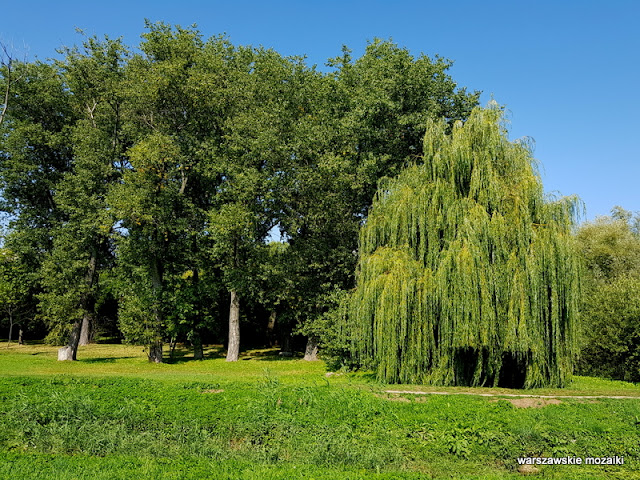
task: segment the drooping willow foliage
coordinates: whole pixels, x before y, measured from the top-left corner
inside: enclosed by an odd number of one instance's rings
[[[444,121],[429,123],[424,142],[424,163],[409,167],[394,179],[381,185],[360,236],[360,255],[357,285],[346,306],[344,332],[350,339],[353,354],[360,364],[375,368],[379,379],[391,383],[427,383],[447,385],[492,385],[524,387],[564,385],[572,371],[578,298],[579,266],[571,234],[580,201],[575,196],[547,200],[529,145],[508,140],[501,108],[492,106],[475,110],[465,124],[458,122],[448,135]]]

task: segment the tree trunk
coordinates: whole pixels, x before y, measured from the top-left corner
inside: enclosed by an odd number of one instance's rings
[[[282,341],[281,350],[279,353],[280,356],[285,357],[292,357],[293,355],[290,344],[290,333],[287,333],[283,336]]]
[[[149,345],[149,349],[148,358],[149,362],[159,363],[163,363],[162,352],[162,325],[163,321],[162,312],[162,307],[160,303],[160,299],[162,294],[163,274],[162,262],[155,256],[151,262],[151,279],[154,298],[153,302],[154,330],[155,338]]]
[[[193,341],[194,357],[195,360],[202,360],[204,359],[204,355],[202,341],[200,336],[198,333],[194,333]]]
[[[304,360],[309,361],[314,361],[318,360],[317,356],[318,348],[318,339],[314,336],[309,336],[307,342],[305,351]]]
[[[193,340],[192,342],[194,350],[194,360],[203,360],[204,358],[202,339],[199,328],[193,328]],[[198,283],[199,285],[199,270],[195,264],[192,269],[193,273],[192,279],[194,288],[196,292],[199,290]],[[194,326],[198,323],[198,319],[192,316],[191,321]],[[198,246],[197,244],[196,237],[194,237],[194,251],[197,251]]]
[[[149,349],[148,358],[149,362],[156,363],[163,363],[163,345],[161,341],[157,341],[149,345]]]
[[[275,343],[274,338],[274,331],[276,320],[276,312],[275,310],[270,313],[268,324],[267,327],[267,343],[269,347],[273,347]]]
[[[193,344],[193,359],[196,360],[203,360],[204,358],[204,350],[202,347],[202,343],[198,338],[198,342]]]
[[[19,345],[23,345],[23,331],[22,327],[19,327],[18,343]]]
[[[175,349],[177,345],[177,336],[172,336],[174,337],[170,338],[170,360],[173,361],[174,359],[174,355]]]
[[[239,357],[240,341],[240,302],[239,297],[236,291],[231,291],[231,298],[229,314],[229,340],[226,361],[237,361]]]
[[[13,318],[10,312],[9,314],[9,322],[10,326],[9,331],[9,336],[7,346],[8,349],[10,345],[12,340],[13,322]]]
[[[77,358],[77,352],[80,341],[82,326],[89,307],[90,297],[91,293],[87,292],[82,298],[80,302],[80,306],[84,312],[83,319],[78,319],[74,322],[70,336],[66,346],[63,347],[58,350],[58,361],[75,361]],[[94,247],[91,251],[91,255],[89,260],[89,264],[85,279],[87,287],[90,290],[95,280],[97,261],[97,252]]]
[[[73,325],[73,326],[67,345],[63,347],[58,350],[58,361],[75,361],[77,358],[77,353],[80,336],[81,326],[81,321],[77,320]]]
[[[79,344],[81,346],[87,346],[90,342],[90,335],[91,321],[90,314],[85,311],[83,315],[81,330]]]

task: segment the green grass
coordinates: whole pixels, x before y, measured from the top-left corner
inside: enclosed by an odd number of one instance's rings
[[[40,345],[0,347],[0,478],[59,479],[134,479],[138,478],[183,479],[215,478],[224,479],[344,479],[517,478],[517,456],[625,456],[624,466],[542,466],[537,476],[541,478],[640,478],[640,387],[630,384],[577,376],[567,389],[523,391],[381,385],[365,373],[326,376],[324,363],[280,358],[271,351],[250,351],[234,364],[225,362],[219,348],[210,347],[204,361],[191,361],[187,352],[179,351],[173,364],[149,365],[140,346],[98,345],[81,348],[78,362],[56,362],[56,348]],[[389,395],[385,389],[430,391],[638,396],[638,400],[569,399],[541,408],[518,408],[504,398],[461,395]]]

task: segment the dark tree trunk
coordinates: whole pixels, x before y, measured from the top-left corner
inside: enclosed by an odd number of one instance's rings
[[[317,356],[318,348],[318,339],[314,336],[309,336],[307,342],[305,351],[304,360],[309,361],[314,361],[318,360]]]
[[[170,345],[169,343],[170,351],[170,360],[173,362],[175,349],[177,345],[177,336],[175,336],[170,339]]]
[[[201,334],[198,328],[194,328],[193,332],[193,336],[194,360],[204,360],[204,354]],[[199,272],[198,267],[194,265],[192,269],[193,273],[193,277],[192,278],[195,291],[198,292],[199,290],[198,284],[199,282]],[[198,319],[194,317],[192,320],[192,325],[196,326]],[[198,246],[194,236],[194,251],[197,251]]]
[[[290,339],[291,338],[289,333],[286,333],[283,337],[282,339],[281,350],[278,355],[285,357],[289,357],[293,356],[293,354],[291,350]]]
[[[231,298],[229,314],[229,340],[226,361],[237,361],[239,357],[240,341],[240,302],[239,297],[236,291],[231,291]]]
[[[204,355],[202,341],[200,336],[198,332],[194,333],[193,341],[194,357],[195,360],[202,360],[204,359]]]
[[[196,360],[200,360],[204,359],[204,355],[202,341],[200,333],[197,329],[194,329],[192,333],[192,342],[194,358]]]
[[[277,315],[275,310],[270,313],[268,324],[267,327],[267,343],[269,347],[273,347],[275,343],[274,334],[275,325],[276,321],[276,317]]]
[[[149,345],[149,349],[148,358],[149,362],[158,363],[163,363],[163,345],[161,341],[153,343]]]

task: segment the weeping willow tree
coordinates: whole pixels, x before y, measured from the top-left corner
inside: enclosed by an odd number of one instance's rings
[[[575,197],[546,199],[530,146],[524,142],[509,142],[501,108],[475,109],[465,124],[457,122],[449,135],[444,121],[429,123],[424,142],[424,163],[410,167],[380,187],[361,235],[357,286],[348,299],[343,333],[349,336],[354,357],[362,365],[376,369],[379,380],[391,383],[426,383],[446,385],[485,385],[518,387],[563,386],[571,373],[576,333],[579,267],[571,234],[580,201]]]

